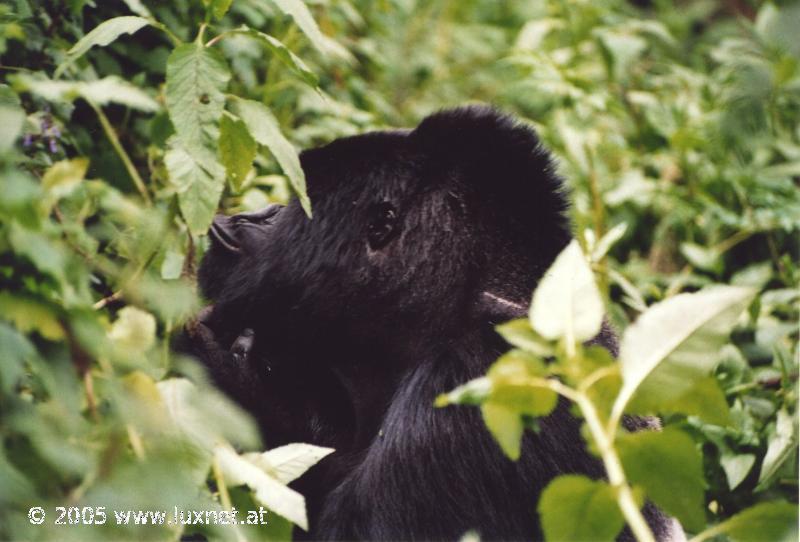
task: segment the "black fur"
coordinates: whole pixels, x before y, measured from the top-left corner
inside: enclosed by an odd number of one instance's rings
[[[508,461],[486,430],[476,407],[432,408],[435,396],[482,374],[507,347],[492,328],[504,315],[482,301],[485,292],[524,308],[541,275],[571,238],[562,184],[534,132],[491,109],[471,107],[447,111],[426,118],[415,130],[373,133],[339,140],[301,155],[314,212],[313,221],[306,218],[296,200],[278,212],[272,208],[259,215],[217,219],[212,247],[200,271],[202,289],[215,306],[191,330],[192,349],[205,361],[218,385],[257,417],[269,445],[301,440],[338,450],[298,482],[309,504],[310,538],[358,540],[454,540],[473,528],[485,539],[529,539],[542,537],[535,511],[539,493],[553,477],[567,472],[602,477],[601,465],[584,450],[578,424],[563,404],[542,422],[539,434],[526,434],[520,461]],[[395,207],[400,228],[382,248],[372,249],[368,241],[372,209],[388,201]],[[615,337],[607,329],[596,341],[615,351]],[[648,516],[660,534],[667,523],[652,509]],[[242,339],[245,328],[254,332]]]

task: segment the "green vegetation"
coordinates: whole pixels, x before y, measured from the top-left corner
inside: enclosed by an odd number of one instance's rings
[[[197,364],[169,352],[169,341],[199,308],[193,275],[207,245],[204,234],[217,208],[236,213],[297,195],[312,215],[295,150],[375,128],[411,125],[435,109],[476,100],[493,103],[534,124],[547,145],[556,152],[571,187],[578,244],[571,245],[555,264],[574,280],[544,280],[534,296],[530,317],[498,328],[514,347],[485,376],[440,398],[440,403],[479,403],[488,426],[509,456],[517,455],[520,436],[564,394],[586,421],[586,435],[604,461],[611,484],[574,477],[557,478],[537,504],[548,539],[613,538],[626,521],[640,539],[648,539],[636,508],[645,495],[682,521],[689,534],[743,540],[797,538],[798,434],[797,405],[800,227],[800,3],[690,0],[677,3],[655,0],[642,8],[617,0],[498,2],[494,0],[177,0],[171,1],[9,0],[0,11],[0,539],[176,538],[196,531],[215,538],[284,539],[306,520],[303,497],[284,486],[330,451],[299,445],[265,453],[251,420],[211,388]],[[96,510],[231,509],[243,510],[269,508],[269,525],[119,525]],[[619,365],[601,351],[580,345],[595,332],[604,309],[624,337]],[[627,434],[620,427],[622,412],[659,413],[665,422],[663,432]],[[537,314],[537,299],[571,299],[576,291],[580,301],[546,322]],[[48,515],[43,525],[30,524],[28,509],[41,505]],[[56,506],[77,507],[78,513],[56,526]]]

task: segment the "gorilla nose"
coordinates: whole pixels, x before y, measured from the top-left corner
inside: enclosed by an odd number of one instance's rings
[[[278,213],[285,206],[278,204],[271,204],[263,209],[253,212],[243,213],[233,216],[217,215],[213,221],[209,232],[212,239],[225,249],[234,253],[239,253],[241,250],[241,245],[237,231],[243,226],[262,226],[271,224]]]
[[[234,225],[235,217],[231,217],[223,215],[216,215],[212,222],[209,233],[213,240],[228,251],[236,253],[240,252],[240,246],[236,237]]]

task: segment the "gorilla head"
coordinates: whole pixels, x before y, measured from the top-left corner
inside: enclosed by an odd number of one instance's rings
[[[523,314],[537,281],[571,237],[560,179],[533,131],[488,108],[462,108],[429,116],[413,131],[379,132],[343,139],[300,155],[315,216],[309,220],[297,202],[215,220],[211,230],[212,245],[199,274],[204,294],[214,303],[191,332],[194,352],[205,361],[218,385],[257,417],[269,444],[301,440],[338,449],[300,482],[308,500],[312,539],[455,539],[474,527],[485,538],[519,539],[540,536],[535,510],[538,493],[556,475],[575,471],[599,477],[603,471],[583,448],[578,424],[563,406],[542,422],[540,434],[526,436],[522,460],[515,463],[505,458],[484,427],[477,409],[433,409],[435,396],[481,374],[507,347],[493,331],[493,324]]]
[[[256,329],[257,343],[279,330],[276,339],[294,335],[368,343],[371,348],[397,347],[399,343],[428,343],[457,338],[466,328],[491,319],[493,306],[505,300],[524,305],[538,278],[569,238],[564,199],[549,158],[532,131],[488,109],[466,108],[430,116],[414,131],[381,132],[343,139],[301,155],[315,216],[308,220],[296,200],[284,208],[273,205],[260,212],[218,218],[211,229],[212,247],[201,268],[201,284],[207,297],[216,301],[215,317],[234,333],[247,326]]]

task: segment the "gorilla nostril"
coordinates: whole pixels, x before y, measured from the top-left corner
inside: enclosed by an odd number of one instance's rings
[[[211,238],[228,251],[236,253],[240,252],[240,246],[235,234],[234,227],[234,220],[230,217],[222,215],[217,215],[212,222],[209,234]]]

